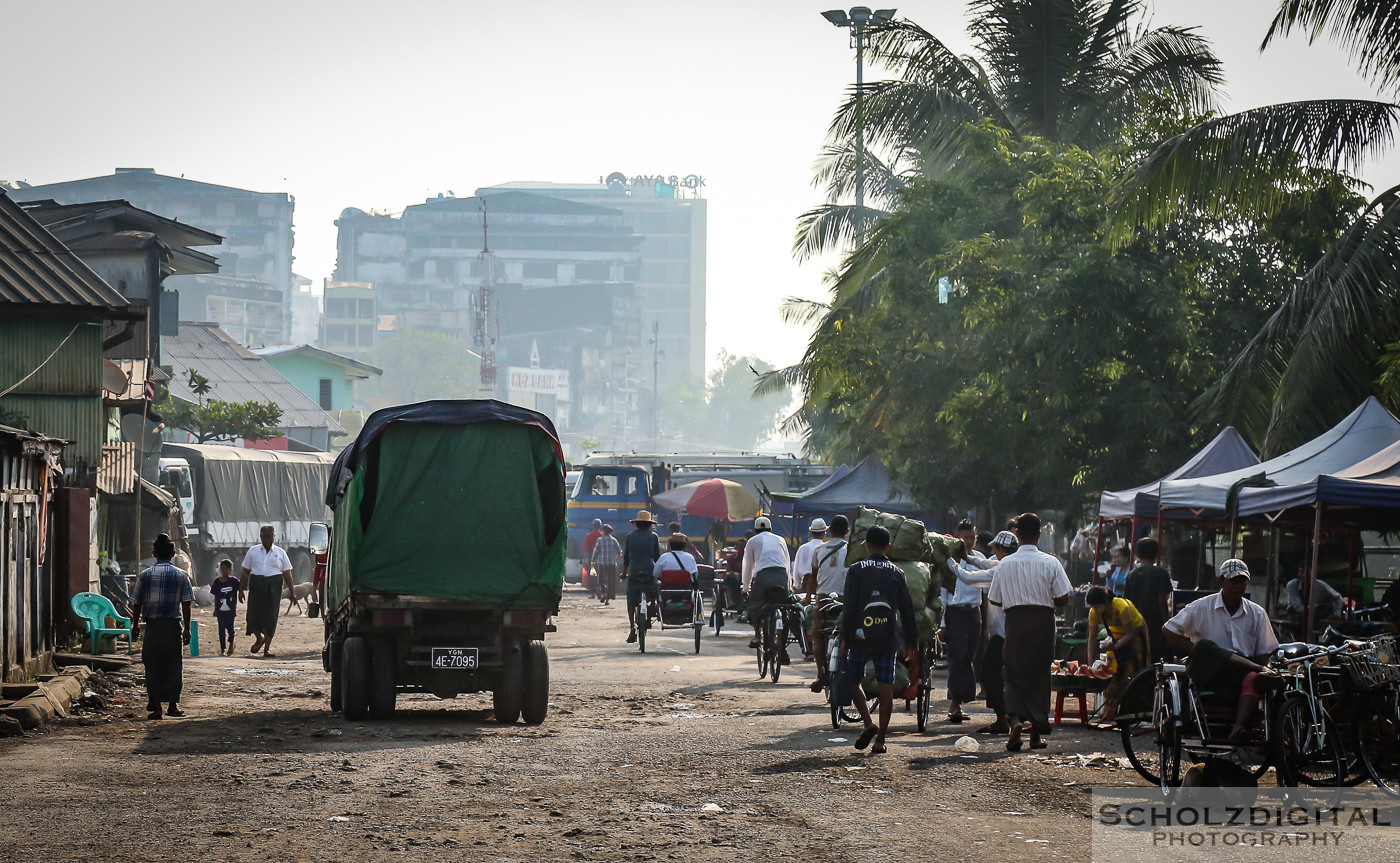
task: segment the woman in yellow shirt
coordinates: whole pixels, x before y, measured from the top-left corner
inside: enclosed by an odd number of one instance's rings
[[[1146,665],[1150,659],[1145,622],[1141,614],[1129,600],[1112,596],[1104,588],[1096,586],[1090,589],[1087,595],[1089,607],[1087,648],[1090,663],[1096,659],[1100,645],[1112,653],[1113,677],[1104,692],[1104,721],[1110,721],[1131,678]],[[1098,644],[1097,635],[1100,624],[1108,629],[1109,637],[1103,645]]]

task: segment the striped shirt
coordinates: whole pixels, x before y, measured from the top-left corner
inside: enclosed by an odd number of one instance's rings
[[[1054,556],[1039,550],[1036,546],[1023,543],[993,570],[994,576],[988,595],[990,601],[1005,608],[1021,606],[1037,606],[1054,607],[1056,598],[1071,593],[1072,587],[1061,562]]]

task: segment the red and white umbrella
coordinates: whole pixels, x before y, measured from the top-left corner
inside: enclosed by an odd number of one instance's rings
[[[671,510],[698,516],[735,521],[752,519],[761,513],[761,505],[751,492],[741,484],[726,480],[714,478],[683,485],[655,496],[655,502]]]

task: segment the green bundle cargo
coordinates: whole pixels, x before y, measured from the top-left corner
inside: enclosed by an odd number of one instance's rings
[[[934,639],[939,623],[939,613],[929,608],[921,608],[916,611],[916,626],[920,644],[928,644]]]
[[[867,549],[864,542],[866,529],[877,525],[885,527],[891,534],[891,546],[888,553],[890,560],[899,563],[919,561],[939,571],[939,587],[951,592],[956,589],[956,578],[947,560],[951,557],[955,559],[963,555],[965,549],[961,540],[928,531],[921,522],[895,514],[881,513],[871,508],[861,507],[852,529],[846,560],[848,566],[867,557]],[[916,598],[915,606],[925,605]]]
[[[906,561],[896,563],[903,573],[911,596],[912,603],[916,609],[922,608],[926,605],[929,591],[931,574],[928,564],[918,561]]]
[[[902,662],[896,661],[895,666],[895,677],[893,688],[895,693],[900,693],[907,689],[910,683],[909,671]],[[876,684],[873,661],[867,661],[864,671],[864,676],[862,680],[862,687],[867,694],[873,696],[876,691]]]

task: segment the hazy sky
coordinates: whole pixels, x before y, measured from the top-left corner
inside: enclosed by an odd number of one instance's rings
[[[855,73],[846,34],[821,18],[822,2],[550,2],[249,0],[236,4],[5,1],[5,50],[11,78],[0,145],[0,177],[39,184],[110,173],[116,166],[149,167],[161,173],[296,196],[296,271],[318,283],[334,269],[336,217],[345,206],[398,210],[434,194],[517,180],[590,182],[611,172],[703,175],[709,202],[708,347],[712,357],[722,347],[784,364],[799,357],[805,334],[776,321],[782,296],[821,296],[820,265],[797,266],[789,252],[797,214],[820,200],[808,177],[830,117]],[[1335,47],[1292,41],[1260,55],[1257,48],[1277,0],[1156,0],[1153,22],[1200,26],[1226,64],[1230,109],[1295,99],[1372,96]],[[964,50],[964,1],[900,5],[899,12]],[[1400,157],[1364,172],[1375,183],[1400,181]]]

